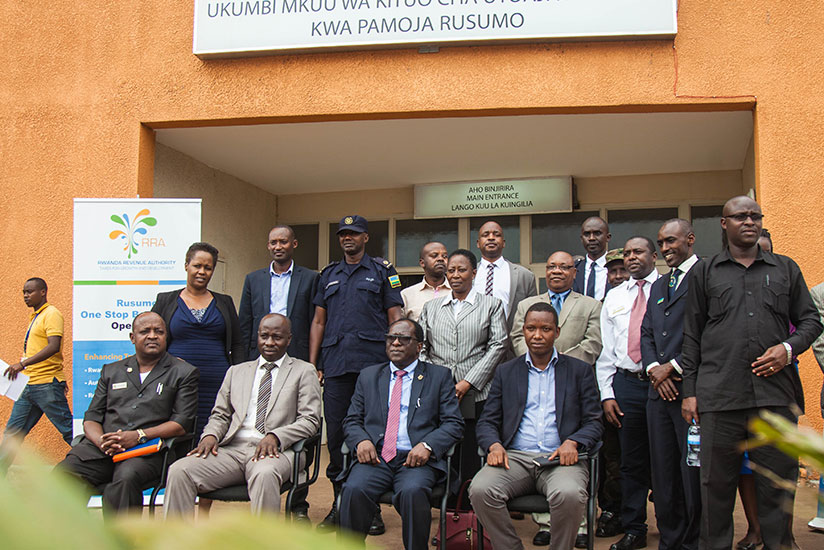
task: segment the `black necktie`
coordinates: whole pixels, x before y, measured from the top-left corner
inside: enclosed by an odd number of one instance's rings
[[[678,280],[681,274],[681,272],[678,268],[674,268],[671,272],[668,285],[668,298],[671,299],[676,289],[678,284]]]
[[[596,264],[594,261],[590,264],[589,277],[587,282],[586,295],[590,297],[595,298],[595,284],[596,274],[595,270],[596,268]]]

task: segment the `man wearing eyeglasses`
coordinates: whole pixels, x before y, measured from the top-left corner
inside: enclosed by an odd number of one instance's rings
[[[407,550],[427,550],[431,520],[430,501],[433,486],[446,477],[446,451],[462,438],[464,423],[459,407],[451,371],[444,367],[418,360],[422,346],[423,330],[415,321],[404,319],[391,324],[386,339],[386,353],[390,361],[361,370],[348,413],[343,423],[345,442],[356,458],[340,478],[345,480],[341,493],[340,522],[342,527],[365,537],[370,528],[379,498],[386,491],[393,491],[393,506],[401,514],[404,546]]]
[[[572,290],[577,271],[572,256],[565,251],[555,251],[548,259],[546,265],[546,280],[548,291],[537,296],[526,298],[518,304],[514,319],[510,338],[517,357],[528,352],[524,336],[523,326],[526,313],[534,303],[543,302],[550,304],[559,314],[558,326],[561,332],[555,342],[555,346],[560,353],[579,359],[591,365],[595,363],[602,348],[600,326],[601,302]],[[539,524],[539,531],[532,540],[535,546],[545,546],[550,544],[550,529],[549,514],[533,514],[534,521]],[[586,533],[579,535],[579,543],[586,547]]]
[[[683,386],[682,416],[689,423],[701,423],[701,480],[702,518],[700,540],[700,549],[729,549],[733,541],[733,512],[742,452],[742,442],[749,438],[748,424],[764,408],[797,424],[797,415],[789,408],[800,385],[799,373],[792,365],[792,357],[805,351],[822,331],[822,324],[799,267],[788,257],[763,251],[758,245],[763,215],[759,204],[745,195],[730,199],[724,206],[721,226],[727,238],[727,247],[709,261],[697,264],[690,272],[682,352]],[[765,548],[776,549],[790,548],[792,543],[792,513],[799,458],[786,455],[772,446],[749,448],[749,460],[774,476],[787,481],[786,488],[780,487],[755,469],[759,517]],[[797,330],[790,335],[790,322]]]

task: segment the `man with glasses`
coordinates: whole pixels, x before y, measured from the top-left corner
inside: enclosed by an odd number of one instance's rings
[[[579,359],[593,366],[602,348],[600,326],[600,317],[601,303],[597,300],[573,291],[572,287],[576,276],[576,270],[572,256],[565,251],[556,251],[548,259],[546,265],[546,280],[548,291],[537,296],[526,298],[518,304],[510,336],[516,356],[520,356],[528,352],[524,336],[523,326],[526,313],[532,305],[538,302],[549,303],[559,314],[558,326],[561,332],[555,342],[555,346],[559,353]],[[550,529],[549,514],[533,514],[533,518],[539,525],[539,531],[533,539],[533,544],[539,546],[550,545]],[[586,534],[580,542],[586,547]]]
[[[359,377],[344,425],[344,439],[356,458],[341,478],[346,480],[342,488],[340,514],[341,526],[364,537],[370,528],[380,495],[389,490],[393,491],[393,505],[402,517],[404,547],[408,550],[427,550],[431,521],[430,498],[432,487],[446,476],[446,451],[462,438],[464,423],[460,411],[451,372],[446,368],[418,360],[422,346],[423,332],[420,324],[405,318],[392,324],[386,337],[386,351],[389,361],[363,369]]]
[[[742,442],[750,437],[748,425],[764,408],[796,424],[798,418],[789,405],[795,402],[795,389],[800,386],[798,371],[792,367],[792,357],[805,351],[822,332],[822,324],[799,267],[791,258],[763,251],[758,245],[763,215],[759,204],[745,195],[730,199],[724,206],[721,227],[727,239],[727,247],[709,261],[697,264],[690,272],[682,353],[683,387],[682,416],[689,423],[701,423],[701,482],[702,516],[699,545],[703,549],[729,549],[733,542],[733,513],[742,454]],[[799,457],[788,456],[772,446],[749,448],[749,460],[771,475],[787,481],[783,488],[755,470],[759,516],[765,548],[776,549],[790,548],[792,543],[792,514]],[[796,327],[795,333],[790,334],[790,322]]]

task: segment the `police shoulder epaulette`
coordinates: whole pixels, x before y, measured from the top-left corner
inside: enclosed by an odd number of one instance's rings
[[[383,267],[388,269],[388,268],[392,267],[392,263],[387,260],[383,258],[379,257],[371,257],[372,261],[376,263]]]
[[[339,264],[341,262],[339,261],[333,261],[331,262],[321,270],[321,273]]]

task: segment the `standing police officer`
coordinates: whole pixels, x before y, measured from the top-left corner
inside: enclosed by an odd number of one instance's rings
[[[325,473],[333,484],[335,499],[329,513],[318,527],[320,531],[332,532],[338,523],[336,503],[341,484],[337,479],[342,471],[341,447],[343,440],[342,422],[347,413],[359,373],[365,366],[386,362],[385,337],[389,325],[402,317],[403,302],[400,293],[401,284],[396,270],[387,260],[371,257],[364,252],[369,238],[367,220],[360,216],[345,216],[340,222],[337,233],[345,260],[330,263],[321,273],[314,302],[316,308],[310,331],[310,363],[323,366],[318,375],[324,386],[323,400],[327,429],[327,444],[331,460]],[[381,534],[384,530],[379,510],[369,534]]]

